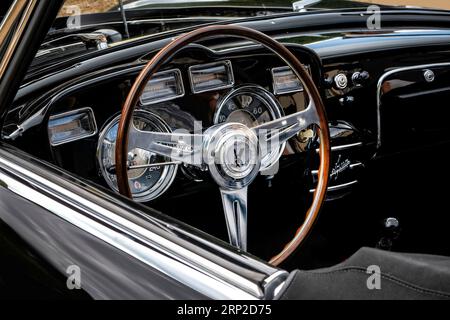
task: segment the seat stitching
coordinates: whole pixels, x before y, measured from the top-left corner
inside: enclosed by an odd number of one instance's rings
[[[445,293],[437,291],[430,289],[423,288],[419,286],[415,285],[391,275],[382,273],[381,276],[383,279],[388,280],[397,284],[404,287],[409,288],[413,290],[421,293],[439,296],[447,298],[450,298],[450,294]],[[366,269],[359,267],[346,267],[345,269],[329,271],[324,272],[308,271],[299,271],[305,273],[312,275],[316,275],[320,276],[325,275],[330,275],[334,273],[355,271],[366,274]]]

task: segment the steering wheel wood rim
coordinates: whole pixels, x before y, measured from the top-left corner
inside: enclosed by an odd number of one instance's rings
[[[314,103],[319,125],[317,132],[320,139],[320,145],[319,149],[320,163],[317,186],[313,196],[313,201],[307,212],[304,222],[298,229],[292,240],[286,245],[282,251],[271,259],[269,263],[276,266],[288,258],[298,247],[310,232],[318,215],[325,198],[328,184],[330,161],[330,143],[328,122],[324,106],[319,92],[313,81],[298,59],[283,45],[270,37],[258,31],[246,27],[231,25],[215,25],[201,28],[176,38],[157,53],[145,66],[135,81],[124,104],[119,125],[115,151],[117,182],[120,193],[125,196],[133,198],[128,184],[127,163],[128,138],[134,110],[147,83],[158,70],[180,50],[189,44],[211,36],[229,36],[247,39],[262,45],[270,50],[285,62],[303,82],[306,91]]]

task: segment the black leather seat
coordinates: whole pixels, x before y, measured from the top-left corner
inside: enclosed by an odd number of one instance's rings
[[[391,300],[428,299],[450,299],[450,257],[428,255],[396,253],[369,248],[362,248],[357,253],[341,264],[330,268],[311,271],[303,271],[297,270],[291,273],[286,289],[279,295],[280,299],[335,299],[352,300],[387,299]],[[368,266],[378,266],[380,273],[380,289],[374,288],[374,278],[368,278],[374,273],[367,273]],[[368,286],[368,279],[371,285]]]

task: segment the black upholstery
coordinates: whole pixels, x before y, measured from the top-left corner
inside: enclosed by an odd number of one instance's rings
[[[427,299],[450,299],[450,257],[414,254],[403,254],[362,247],[357,253],[341,264],[330,268],[311,271],[304,271],[296,270],[290,275],[286,289],[279,295],[280,299],[342,299],[346,300],[361,299],[388,299],[392,300]],[[372,275],[367,273],[367,268],[373,265],[379,266],[381,273],[380,283],[382,288],[370,290],[367,285],[368,278]]]

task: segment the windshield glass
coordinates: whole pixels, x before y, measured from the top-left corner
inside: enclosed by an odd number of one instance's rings
[[[57,18],[40,49],[32,66],[36,66],[54,60],[58,60],[92,51],[101,50],[140,37],[160,34],[168,31],[238,19],[245,19],[262,16],[290,14],[300,12],[334,9],[359,8],[366,10],[372,5],[387,6],[396,6],[423,7],[450,10],[450,1],[446,0],[304,0],[300,1],[284,0],[89,0],[66,0],[59,13]]]
[[[73,31],[88,27],[105,25],[105,23],[117,23],[119,18],[124,22],[130,22],[134,24],[151,23],[153,27],[158,24],[160,28],[148,28],[144,30],[139,30],[138,35],[147,35],[186,26],[235,18],[246,18],[256,16],[263,16],[284,13],[290,13],[294,11],[302,12],[310,10],[342,9],[347,8],[367,8],[372,5],[387,6],[419,7],[450,10],[450,1],[446,0],[302,0],[298,1],[292,0],[94,0],[90,1],[82,0],[66,0],[59,13],[57,22],[51,32],[57,30]],[[125,29],[126,37],[130,36],[129,32]]]
[[[117,0],[95,0],[91,1],[79,0],[66,0],[66,1],[60,13],[61,16],[69,16],[74,14],[74,6],[78,7],[79,13],[83,14],[107,12],[113,10],[119,10],[120,1],[123,3],[125,10],[153,9],[164,7],[179,7],[188,8],[206,6],[242,6],[240,7],[250,6],[263,8],[278,7],[292,9],[295,2],[304,3],[307,7],[320,9],[341,8],[346,8],[359,6],[361,7],[373,4],[395,6],[405,6],[444,9],[450,9],[450,2],[447,0],[320,0],[305,0],[301,1],[283,0],[125,0],[121,1]]]

